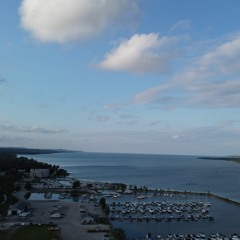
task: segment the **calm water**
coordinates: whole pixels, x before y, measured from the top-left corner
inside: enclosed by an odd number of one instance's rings
[[[31,156],[35,159],[52,164],[58,165],[68,171],[73,176],[80,179],[101,181],[118,182],[140,186],[146,186],[152,188],[158,188],[182,190],[202,191],[206,192],[208,191],[240,202],[240,164],[228,161],[218,160],[209,160],[199,159],[195,156],[158,155],[138,154],[123,154],[101,153],[88,153],[76,152],[74,153],[66,153]]]
[[[40,161],[58,165],[68,171],[74,177],[84,180],[115,182],[121,182],[133,185],[157,188],[211,192],[240,202],[240,164],[221,160],[207,160],[199,159],[195,156],[152,155],[134,154],[84,153],[62,153],[60,154],[43,155],[31,156],[31,157]],[[203,233],[207,234],[220,232],[227,234],[236,232],[240,235],[239,221],[240,223],[240,207],[235,205],[225,203],[214,198],[210,198],[202,196],[189,196],[182,198],[176,195],[172,197],[154,196],[143,201],[146,202],[156,201],[179,202],[185,202],[202,201],[211,203],[210,213],[216,219],[212,221],[185,222],[181,221],[167,222],[164,221],[160,222],[152,221],[148,222],[112,221],[113,227],[123,228],[128,238],[143,238],[147,232],[151,232],[155,237],[158,233],[165,237],[168,233]],[[116,200],[107,198],[107,202],[116,201],[139,201],[133,196],[130,197],[126,196]]]
[[[227,235],[232,233],[236,233],[240,234],[239,224],[240,220],[240,208],[235,206],[236,205],[228,204],[211,197],[197,196],[192,196],[182,197],[177,195],[170,197],[159,196],[155,196],[149,197],[143,200],[137,200],[136,198],[128,197],[124,197],[124,199],[119,199],[116,201],[129,201],[140,204],[142,203],[146,204],[151,203],[156,201],[160,202],[164,202],[174,204],[174,203],[197,202],[201,201],[210,203],[212,207],[209,207],[209,214],[214,217],[214,221],[203,220],[203,219],[196,221],[190,221],[188,222],[180,220],[181,221],[171,220],[170,222],[163,220],[160,222],[154,220],[150,220],[149,222],[144,221],[140,222],[136,221],[124,220],[112,221],[113,226],[117,228],[122,228],[125,232],[129,238],[142,238],[146,233],[150,232],[153,236],[157,236],[159,234],[164,237],[168,235],[169,233],[173,234],[177,234],[181,233],[185,235],[189,233],[194,234],[204,233],[208,235],[212,233],[223,233]],[[132,214],[132,218],[137,215],[143,216],[147,216],[151,218],[151,214],[138,214]],[[113,216],[119,215],[120,217],[124,217],[124,215],[117,213],[111,213],[110,218]],[[155,215],[162,219],[166,216],[170,215],[159,214]],[[191,213],[185,212],[184,215],[197,215],[193,212]],[[173,213],[172,216],[179,216]],[[151,204],[149,208],[153,208]],[[107,202],[111,201],[109,198]],[[128,200],[131,198],[132,200]]]

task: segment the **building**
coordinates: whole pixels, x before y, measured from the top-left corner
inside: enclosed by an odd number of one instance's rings
[[[83,216],[81,223],[84,224],[88,225],[89,224],[94,224],[94,222],[95,222],[93,217],[89,216],[85,216],[84,218]]]
[[[49,177],[49,169],[31,169],[30,172],[30,177],[45,178]]]
[[[29,203],[22,201],[19,202],[14,205],[9,207],[8,212],[8,216],[21,216],[21,214],[26,213],[28,212],[30,208]]]

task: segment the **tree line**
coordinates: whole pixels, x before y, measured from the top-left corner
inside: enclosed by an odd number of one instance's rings
[[[63,169],[62,169],[57,165],[52,165],[47,163],[39,162],[38,161],[33,159],[29,159],[25,157],[17,157],[17,155],[13,154],[0,153],[0,171],[3,171],[7,173],[13,173],[18,174],[16,173],[20,171],[18,170],[24,170],[28,173],[29,173],[31,169],[48,169],[50,170],[50,174],[54,174],[54,176],[65,176],[69,175],[67,171]]]
[[[0,214],[6,212],[9,205],[17,201],[17,199],[12,196],[13,191],[18,190],[17,182],[22,179],[25,173],[30,173],[30,169],[49,169],[50,175],[54,177],[65,176],[69,175],[67,171],[61,168],[57,165],[53,165],[46,163],[39,162],[33,159],[29,159],[25,157],[17,157],[17,155],[8,153],[0,153]],[[2,202],[7,196],[7,200],[3,205]]]

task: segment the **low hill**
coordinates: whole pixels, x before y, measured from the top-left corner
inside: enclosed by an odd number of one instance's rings
[[[29,155],[46,154],[59,153],[68,152],[72,152],[74,151],[70,151],[62,149],[42,149],[24,148],[6,147],[0,147],[0,153],[15,154]]]

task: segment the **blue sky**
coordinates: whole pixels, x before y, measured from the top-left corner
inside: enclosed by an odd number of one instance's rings
[[[61,148],[97,152],[115,152],[210,155],[239,155],[240,137],[240,16],[240,1],[234,0],[82,0],[2,0],[0,6],[0,146],[43,148]]]

